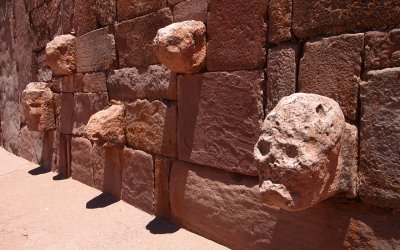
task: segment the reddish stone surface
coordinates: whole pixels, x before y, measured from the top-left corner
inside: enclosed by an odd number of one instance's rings
[[[67,76],[57,77],[53,77],[51,81],[52,81],[50,87],[53,92],[56,92],[71,93],[75,92],[74,75],[69,75]]]
[[[26,0],[26,3],[28,11],[30,11],[37,7],[38,7],[44,3],[46,1],[44,0]]]
[[[114,24],[116,17],[116,0],[96,0],[95,11],[96,16],[97,20],[100,25],[101,26],[105,26],[109,25]]]
[[[339,103],[346,118],[350,121],[356,121],[358,87],[360,82],[361,68],[361,52],[363,48],[363,34],[358,34],[346,35],[348,34],[339,36],[321,39],[305,43],[304,55],[300,62],[299,83],[299,87],[300,91],[308,93],[313,93],[326,96],[333,99]]]
[[[97,112],[107,107],[108,105],[108,98],[107,93],[74,93],[74,100],[73,104],[74,110],[72,116],[73,127],[72,132],[75,135],[82,135],[84,131],[84,128],[92,115]]]
[[[92,152],[92,159],[91,163],[93,164],[93,187],[101,191],[103,191],[104,185],[105,163],[106,158],[105,155],[105,151],[104,146],[100,144],[95,142],[93,145]]]
[[[76,69],[76,52],[75,39],[74,35],[67,35],[62,35],[54,37],[54,39],[47,43],[46,48],[46,59],[47,65],[51,68],[54,75],[70,75],[74,73]]]
[[[124,162],[122,176],[122,188],[121,199],[136,207],[141,209],[149,213],[154,214],[154,168],[153,159],[151,155],[139,150],[134,150],[126,147],[123,151]]]
[[[129,145],[135,149],[139,149],[161,155],[174,157],[177,155],[176,148],[177,107],[175,103],[173,102],[164,103],[158,100],[151,102],[144,100],[138,100],[126,106],[126,138]]]
[[[388,32],[371,31],[365,34],[365,71],[374,70],[392,67],[400,67],[400,29],[395,29]]]
[[[362,83],[360,92],[361,104],[360,158],[359,172],[361,181],[359,192],[361,198],[364,202],[379,206],[388,207],[400,209],[400,170],[399,166],[400,158],[400,147],[397,145],[400,140],[400,122],[399,103],[398,99],[400,95],[400,68],[394,68],[375,71],[370,71],[367,75],[367,82]]]
[[[207,22],[207,34],[208,38],[207,53],[207,69],[211,71],[236,70],[253,69],[262,68],[265,63],[265,51],[264,46],[266,39],[265,31],[266,27],[264,20],[267,8],[267,1],[261,0],[252,0],[248,1],[244,4],[235,0],[210,0],[209,4]]]
[[[174,7],[173,14],[173,18],[174,22],[179,22],[183,21],[192,20],[200,21],[206,23],[207,21],[207,14],[208,0],[188,0],[183,2],[179,3],[175,6]]]
[[[235,72],[220,72],[190,75],[178,75],[178,158],[187,161],[250,175],[257,175],[257,170],[253,162],[253,148],[261,132],[260,126],[263,118],[261,86],[264,80],[262,71],[239,71]]]
[[[342,1],[330,0],[317,1],[301,0],[293,0],[293,33],[299,38],[304,38],[324,34],[336,34],[368,28],[375,28],[395,24],[400,22],[400,6],[397,0],[377,1],[347,0]]]
[[[116,62],[115,40],[113,35],[108,33],[108,28],[103,28],[88,33],[82,36],[76,38],[76,49],[77,67],[77,71],[80,73],[90,72],[103,70],[107,70],[112,68]]]
[[[400,237],[397,233],[400,229],[400,217],[395,214],[357,204],[343,204],[328,200],[312,208],[299,212],[291,212],[272,208],[262,204],[258,189],[258,178],[245,176],[183,162],[175,161],[172,166],[170,184],[171,218],[184,227],[213,240],[235,249],[341,249],[345,246],[353,248],[372,242],[381,242],[390,249],[397,249],[400,245]],[[358,227],[354,226],[354,220],[368,226]],[[353,240],[359,235],[358,243]],[[367,236],[363,242],[363,236]]]
[[[74,3],[73,20],[72,20],[74,31],[75,31],[77,36],[80,36],[89,32],[90,31],[95,30],[97,27],[96,13],[95,10],[96,0],[87,0],[83,1],[79,0],[75,0]],[[99,42],[97,39],[95,41]]]
[[[268,14],[269,20],[268,25],[268,42],[275,43],[292,39],[291,29],[292,25],[292,0],[268,0]]]
[[[162,28],[172,23],[172,14],[169,8],[165,8],[158,11],[138,18],[120,23],[116,27],[116,41],[119,54],[119,67],[146,66],[159,63],[153,51],[153,40],[157,33],[158,29]]]
[[[72,93],[61,93],[60,96],[61,101],[60,104],[60,111],[58,121],[59,119],[59,124],[58,128],[62,134],[72,134],[73,124],[73,117],[74,109],[70,107],[74,107],[74,97]]]
[[[92,187],[93,185],[93,168],[91,162],[92,145],[90,141],[84,138],[80,137],[75,137],[71,139],[71,164],[72,178]]]
[[[277,47],[273,47],[268,50],[267,64],[266,75],[267,73],[266,96],[267,100],[266,107],[266,113],[270,112],[274,108],[278,101],[284,97],[295,93],[296,89],[296,74],[297,70],[296,65],[298,53],[298,46],[293,44],[287,44],[283,45],[278,45]]]
[[[123,148],[117,147],[105,147],[105,159],[104,174],[103,191],[117,198],[121,197],[122,180],[123,158]]]
[[[21,130],[19,144],[18,155],[23,158],[27,160],[35,163],[39,163],[41,158],[42,150],[42,137],[40,132],[29,131],[26,125]]]
[[[43,51],[37,54],[36,57],[37,75],[37,80],[41,82],[50,82],[52,79],[52,72],[50,68],[47,64],[45,56],[45,52],[43,49]]]
[[[97,72],[95,73],[88,73],[84,75],[82,80],[84,85],[84,92],[107,92],[106,77],[104,72]]]
[[[45,167],[51,171],[56,172],[58,172],[60,168],[59,163],[59,152],[60,138],[60,134],[56,131],[45,131],[43,134],[43,145],[41,158],[39,164],[44,167]]]
[[[118,21],[123,21],[148,14],[152,12],[154,12],[165,7],[166,7],[166,0],[118,0],[118,6],[117,4],[118,14]]]
[[[155,199],[155,215],[165,219],[169,219],[170,212],[169,201],[169,181],[170,171],[172,160],[169,158],[157,155],[156,154],[154,161],[155,189],[154,193]]]

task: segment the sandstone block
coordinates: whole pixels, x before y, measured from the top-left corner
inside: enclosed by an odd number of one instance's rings
[[[66,76],[58,77],[54,77],[51,79],[51,83],[50,87],[53,92],[60,93],[60,92],[67,93],[71,93],[75,92],[75,79],[74,75],[70,75]]]
[[[264,20],[267,8],[267,2],[263,0],[252,0],[248,1],[244,4],[235,0],[210,0],[207,21],[207,34],[208,38],[207,53],[207,70],[212,71],[255,69],[262,68],[265,63],[265,51],[264,46],[266,39],[265,31],[266,27]]]
[[[93,167],[93,187],[101,191],[103,191],[104,190],[105,168],[106,163],[105,162],[106,160],[105,149],[102,144],[101,144],[94,142],[92,150],[92,159],[91,163]]]
[[[96,0],[87,0],[83,1],[74,1],[73,17],[72,24],[77,36],[81,36],[97,28],[97,25],[96,12],[94,7],[96,6]],[[100,40],[100,39],[93,38],[93,43],[97,44]],[[79,62],[79,57],[78,60]]]
[[[169,103],[165,104],[160,101],[154,101],[150,102],[146,100],[138,100],[126,106],[126,138],[129,145],[135,149],[139,149],[161,155],[176,157],[176,138],[177,108],[175,103]]]
[[[172,71],[178,73],[198,73],[205,67],[206,47],[206,28],[203,22],[195,21],[183,21],[185,22],[174,23],[158,30],[157,35],[154,39],[154,50],[157,57],[160,62]]]
[[[92,147],[91,142],[85,138],[79,137],[75,137],[71,139],[71,164],[72,178],[92,187],[93,185],[93,168],[91,163]]]
[[[335,37],[325,38],[306,43],[303,57],[300,62],[299,83],[299,88],[302,92],[313,93],[326,96],[333,99],[338,102],[346,118],[351,121],[355,121],[356,117],[358,88],[360,82],[361,66],[361,52],[363,48],[363,34],[354,34],[350,35],[343,35]]]
[[[298,93],[283,98],[267,116],[262,127],[262,133],[254,149],[254,156],[258,164],[260,183],[260,190],[263,201],[268,205],[291,211],[298,211],[308,208],[338,192],[339,188],[339,179],[344,165],[338,164],[340,151],[343,143],[346,126],[344,116],[338,104],[330,98],[313,94]],[[347,160],[356,160],[356,154],[344,156]],[[349,145],[354,145],[355,137],[354,142]]]
[[[96,0],[95,10],[96,18],[101,27],[109,25],[114,24],[114,23],[116,19],[116,0]]]
[[[388,32],[383,32],[375,31],[367,32],[365,36],[365,71],[375,70],[392,67],[400,67],[400,29],[394,29]]]
[[[72,132],[75,135],[83,135],[84,131],[84,128],[93,114],[107,107],[108,105],[108,98],[107,93],[74,93],[74,101],[73,105],[74,109],[72,116],[73,127]]]
[[[262,71],[239,71],[235,72],[220,72],[178,76],[178,158],[182,160],[250,175],[257,175],[257,169],[254,163],[253,154],[253,148],[261,132],[260,127],[263,117],[263,111],[261,85],[264,79]]]
[[[72,33],[73,29],[74,30],[73,26],[74,26],[73,20],[74,6],[74,1],[76,0],[63,0],[62,3],[61,14],[61,18],[62,28],[63,34],[67,34]]]
[[[171,159],[163,156],[156,155],[154,161],[155,188],[154,192],[155,200],[155,215],[165,219],[169,219],[170,211],[169,198],[169,182],[170,172],[172,161]]]
[[[118,13],[118,21],[123,21],[148,14],[152,12],[154,12],[165,7],[166,7],[166,0],[118,0],[118,7],[117,5]]]
[[[117,198],[121,198],[122,182],[122,171],[124,162],[123,157],[123,148],[119,147],[107,147],[104,154],[105,158],[103,187],[103,191]]]
[[[25,126],[21,128],[19,144],[18,155],[23,158],[34,163],[38,164],[40,161],[42,153],[42,137],[40,132],[30,131],[29,130],[27,126]]]
[[[169,8],[165,8],[153,13],[127,21],[120,23],[116,26],[116,41],[119,54],[119,66],[121,67],[143,66],[143,67],[159,63],[153,51],[153,40],[157,33],[158,29],[166,26],[172,23],[172,14]]]
[[[140,71],[136,68],[126,68],[115,70],[110,74],[107,80],[107,87],[110,99],[122,101],[132,101],[136,99],[159,99],[176,100],[176,75],[172,73],[166,68],[160,65],[151,65],[144,71]]]
[[[116,58],[115,43],[114,37],[112,34],[108,34],[107,28],[103,28],[101,29],[95,30],[79,37],[76,40],[77,71],[81,73],[106,70],[110,69],[114,66]]]
[[[48,43],[46,47],[46,58],[47,64],[52,70],[55,75],[70,75],[74,73],[76,69],[76,56],[75,37],[71,35],[59,35],[61,36],[56,36],[53,40]]]
[[[378,206],[400,209],[400,170],[399,166],[400,158],[400,148],[398,145],[400,138],[400,117],[399,108],[400,86],[400,68],[394,68],[375,71],[370,71],[367,75],[367,82],[361,84],[361,104],[360,163],[359,167],[360,177],[360,187],[359,191],[361,199],[365,202]]]
[[[380,1],[347,0],[338,2],[334,0],[315,1],[301,0],[293,0],[293,33],[299,38],[304,38],[324,34],[335,34],[369,28],[376,28],[399,23],[400,19],[400,6],[396,0]]]
[[[292,25],[292,0],[269,0],[268,5],[268,14],[269,20],[268,25],[269,23],[268,30],[269,28],[268,42],[275,43],[292,39],[291,29]]]
[[[121,199],[127,202],[132,205],[152,214],[154,213],[154,170],[153,159],[151,155],[139,150],[134,150],[126,147],[123,151],[124,162],[122,176],[122,186]]]
[[[119,145],[123,145],[125,142],[125,107],[122,105],[113,105],[105,109],[100,111],[92,115],[89,120],[84,130],[85,137],[92,141],[95,141],[106,146]]]
[[[29,131],[46,131],[55,129],[55,118],[54,111],[53,93],[48,86],[47,83],[39,82],[30,83],[22,93],[22,102],[24,107],[24,111]]]
[[[266,75],[267,73],[266,95],[267,101],[266,108],[267,112],[271,112],[279,100],[296,92],[296,75],[297,70],[296,65],[298,53],[298,46],[290,44],[288,45],[279,45],[279,46],[270,48],[268,52]]]
[[[84,75],[82,80],[84,85],[84,92],[107,92],[106,77],[104,72],[97,72],[95,73],[88,73]]]
[[[207,19],[207,14],[208,0],[188,0],[177,4],[174,8],[173,15],[174,22],[180,22],[190,20],[200,21],[204,23],[206,23]]]

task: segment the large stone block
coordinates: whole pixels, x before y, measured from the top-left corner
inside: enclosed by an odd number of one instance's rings
[[[377,1],[349,0],[340,1],[330,0],[317,1],[301,0],[293,0],[293,33],[299,38],[304,38],[324,34],[335,34],[369,28],[375,28],[400,23],[400,6],[397,0]]]
[[[107,147],[103,150],[105,151],[104,155],[105,157],[104,164],[105,162],[104,169],[103,192],[107,193],[119,199],[121,197],[122,183],[122,173],[124,161],[123,158],[123,148],[119,147]]]
[[[268,25],[268,41],[274,43],[289,40],[292,38],[291,30],[292,28],[292,0],[268,0],[268,14],[269,20]]]
[[[98,22],[102,27],[105,26],[114,24],[114,23],[116,19],[116,9],[117,11],[116,5],[117,0],[96,0],[95,11],[96,17]],[[120,2],[122,1],[117,1]]]
[[[108,28],[103,28],[101,29],[95,30],[86,34],[76,38],[76,47],[77,69],[78,72],[81,73],[97,71],[108,70],[115,66],[116,60],[115,42],[113,34],[108,34]]]
[[[89,32],[96,29],[97,27],[97,22],[95,8],[96,4],[96,0],[87,0],[83,1],[79,0],[75,0],[73,6],[74,6],[73,13],[73,18],[72,22],[75,33],[76,32],[77,36],[80,36]],[[96,43],[99,42],[96,38]]]
[[[56,37],[46,45],[46,58],[47,64],[52,70],[54,75],[69,75],[73,74],[76,70],[76,54],[75,37],[71,35],[61,35]]]
[[[373,31],[365,33],[365,71],[375,70],[392,67],[400,67],[400,29],[394,29],[388,32]]]
[[[71,169],[72,173],[71,174],[72,178],[92,187],[93,185],[93,168],[91,163],[92,155],[92,145],[90,141],[84,138],[80,137],[76,137],[71,139]]]
[[[394,68],[375,71],[370,71],[367,75],[367,82],[361,84],[361,122],[360,145],[360,162],[359,169],[361,182],[359,191],[361,199],[365,202],[379,206],[388,207],[400,209],[400,148],[398,144],[400,140],[400,109],[399,105],[400,91],[400,68]]]
[[[357,34],[347,35],[348,34],[339,36],[321,39],[305,43],[304,55],[300,62],[299,83],[299,87],[300,91],[308,93],[313,93],[326,96],[333,99],[339,103],[347,120],[352,121],[356,120],[357,105],[358,87],[360,82],[361,68],[361,53],[363,49],[363,34]]]
[[[177,152],[176,147],[177,109],[176,104],[172,102],[166,103],[166,104],[158,100],[150,102],[146,100],[138,100],[126,106],[126,138],[129,145],[135,149],[139,149],[161,155],[176,157]]]
[[[263,117],[262,93],[261,88],[264,79],[262,71],[239,71],[235,72],[220,72],[190,75],[178,75],[178,158],[187,161],[250,175],[257,175],[257,170],[254,164],[253,149],[261,132],[260,128]]]
[[[84,131],[84,128],[93,114],[107,107],[108,105],[108,97],[107,93],[75,93],[74,96],[73,108],[74,110],[72,116],[73,127],[72,132],[75,135],[83,135]]]
[[[207,15],[208,1],[210,0],[188,0],[177,4],[178,5],[174,6],[173,15],[174,22],[178,22],[190,20],[200,21],[206,23],[207,19]]]
[[[126,68],[115,70],[110,74],[107,80],[107,87],[110,99],[122,101],[132,101],[136,99],[151,99],[149,100],[159,99],[176,100],[176,75],[172,73],[166,68],[160,65],[151,65],[145,71],[141,71],[136,68]]]
[[[23,158],[27,160],[36,163],[37,165],[40,161],[42,153],[42,149],[43,145],[42,140],[42,136],[40,132],[30,131],[29,130],[26,125],[25,126],[21,128],[21,130],[19,144],[18,155]]]
[[[268,50],[267,64],[266,75],[267,73],[266,96],[267,100],[266,107],[266,111],[269,112],[273,109],[280,99],[284,97],[296,93],[296,81],[297,67],[296,67],[298,52],[298,46],[291,44],[285,45],[278,45],[277,47],[273,47]]]
[[[151,155],[139,150],[134,150],[126,147],[123,151],[124,162],[122,176],[122,186],[121,199],[136,207],[137,207],[149,213],[154,214],[154,205],[155,201],[154,196],[154,168],[153,159]]]
[[[207,48],[207,70],[212,71],[255,69],[262,68],[265,63],[265,51],[264,46],[266,39],[266,25],[264,21],[266,15],[267,5],[267,1],[261,0],[251,0],[244,3],[234,0],[210,0],[208,9],[207,28],[208,43]]]
[[[171,216],[173,220],[188,229],[234,249],[330,249],[356,248],[362,246],[384,246],[384,249],[395,249],[400,247],[400,219],[399,215],[358,204],[343,204],[328,200],[312,208],[299,212],[292,212],[276,209],[262,204],[258,188],[258,178],[229,173],[218,169],[205,167],[187,163],[175,161],[171,168],[170,188]],[[364,225],[358,228],[355,223]]]
[[[119,54],[119,67],[146,66],[159,63],[153,51],[153,40],[156,35],[158,30],[172,23],[172,14],[169,8],[165,8],[156,12],[124,22],[118,24],[116,28],[116,41]]]
[[[96,72],[94,73],[88,73],[83,76],[82,80],[84,87],[84,92],[107,92],[106,77],[104,72]]]
[[[155,215],[165,219],[169,219],[170,212],[169,199],[169,182],[170,172],[172,161],[171,159],[163,156],[156,155],[154,161],[154,172],[155,182],[154,184],[155,188],[154,192],[155,200]]]
[[[166,0],[118,0],[117,11],[118,9],[118,21],[123,21],[148,14],[152,12],[154,12],[165,7],[166,7]]]

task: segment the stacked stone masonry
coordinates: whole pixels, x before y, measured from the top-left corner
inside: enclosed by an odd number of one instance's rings
[[[232,0],[0,0],[0,144],[8,151],[93,187],[157,216],[173,221],[190,230],[235,249],[359,249],[399,249],[400,243],[400,4],[398,0],[376,1],[350,0],[339,1],[329,0],[250,0],[245,2]],[[263,132],[262,123],[282,98],[300,92],[327,96],[337,102],[344,115],[344,133],[338,165],[344,166],[335,190],[301,211],[286,211],[266,203],[259,189],[265,177],[253,155],[255,145]],[[168,26],[175,40],[157,35],[159,30]],[[170,24],[195,20],[198,26],[184,26],[192,23]]]

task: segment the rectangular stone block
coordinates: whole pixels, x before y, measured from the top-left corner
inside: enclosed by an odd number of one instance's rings
[[[388,32],[373,31],[365,33],[365,70],[367,71],[371,70],[375,70],[392,67],[400,67],[400,29],[394,29]]]
[[[362,83],[360,92],[361,104],[360,157],[359,172],[361,182],[359,192],[362,201],[378,206],[400,209],[400,149],[399,145],[400,137],[400,108],[399,104],[400,92],[400,68],[395,68],[368,72],[367,77],[367,82]]]
[[[169,195],[169,182],[170,172],[172,161],[171,159],[163,156],[156,155],[154,161],[155,189],[155,215],[165,219],[169,219],[170,212]]]
[[[50,87],[53,92],[57,92],[58,93],[62,92],[67,93],[71,93],[75,92],[75,90],[74,75],[67,75],[69,76],[55,77],[52,78]]]
[[[180,22],[189,20],[193,20],[200,21],[206,23],[207,21],[207,16],[208,0],[189,0],[179,3],[175,6],[174,5],[173,16],[174,22]]]
[[[97,28],[97,23],[96,14],[95,10],[96,0],[74,0],[74,2],[73,7],[74,5],[73,14],[73,19],[72,21],[73,27],[78,37],[83,35]],[[100,41],[96,39],[93,43],[98,42]]]
[[[162,65],[151,65],[145,71],[139,70],[136,68],[126,68],[115,70],[110,74],[107,80],[107,87],[110,99],[122,101],[133,101],[137,99],[148,99],[152,100],[159,99],[176,100],[176,75]]]
[[[118,0],[96,0],[95,11],[97,19],[98,24],[103,27],[109,25],[113,25],[116,19],[117,1]]]
[[[388,249],[397,249],[400,245],[400,236],[393,232],[400,232],[400,217],[396,214],[355,203],[337,203],[333,200],[328,200],[306,210],[297,212],[281,210],[263,204],[258,189],[258,178],[227,172],[217,169],[187,163],[179,161],[174,161],[171,171],[170,188],[171,216],[173,221],[194,232],[234,249],[345,249],[343,248],[357,249],[363,246],[384,246]],[[358,223],[363,226],[358,227],[353,224]]]
[[[261,88],[264,78],[262,71],[239,71],[235,72],[220,72],[178,76],[178,158],[182,160],[250,175],[257,175],[257,169],[254,163],[253,154],[254,146],[261,132],[260,127],[263,117],[263,100]]]
[[[207,35],[208,39],[207,52],[207,62],[206,64],[208,71],[241,70],[246,69],[255,69],[262,68],[265,63],[265,52],[264,45],[266,41],[266,25],[264,21],[267,9],[267,1],[261,0],[251,0],[244,3],[234,0],[210,0],[209,4],[207,22]]]
[[[105,151],[102,145],[98,143],[95,142],[93,145],[92,152],[92,161],[91,161],[93,165],[93,187],[101,191],[103,191],[104,187],[105,171],[106,160]]]
[[[81,182],[89,186],[93,186],[93,168],[91,162],[92,146],[90,141],[82,137],[74,137],[71,141],[71,164],[72,178]]]
[[[277,47],[273,47],[268,50],[267,64],[266,75],[267,73],[266,96],[267,100],[266,109],[267,113],[269,113],[283,97],[296,93],[296,84],[297,66],[296,68],[298,53],[298,46],[294,44],[286,44],[284,45],[278,45]]]
[[[101,29],[95,30],[76,38],[76,46],[77,68],[78,73],[84,73],[88,72],[108,70],[114,67],[116,62],[115,40],[113,34],[108,34],[108,28],[103,28]]]
[[[172,23],[172,14],[169,8],[165,8],[156,12],[124,22],[120,23],[116,26],[116,41],[119,54],[119,67],[132,67],[143,66],[143,67],[159,63],[153,51],[153,40],[157,33],[158,29],[162,28]]]
[[[291,33],[292,25],[292,0],[268,0],[268,14],[269,20],[268,25],[268,42],[275,43],[290,40],[292,37],[292,31]]]
[[[177,153],[176,145],[177,141],[176,137],[177,123],[177,110],[176,103],[172,102],[164,103],[158,100],[150,102],[146,100],[139,100],[126,105],[126,136],[128,144],[133,148],[143,150],[157,154],[167,156],[176,157]]]
[[[357,108],[358,87],[360,82],[361,68],[361,53],[363,49],[363,34],[347,34],[334,37],[324,38],[307,42],[304,49],[304,55],[300,62],[299,83],[299,90],[302,92],[318,94],[331,98],[338,102],[345,116],[348,121],[354,122],[356,118]]]
[[[104,72],[96,72],[94,73],[88,73],[84,75],[82,80],[84,85],[84,92],[107,92],[106,77]]]
[[[72,133],[75,135],[82,135],[85,127],[91,116],[98,111],[102,110],[108,106],[108,97],[107,93],[75,93],[74,95],[73,112],[72,116],[73,126]]]
[[[165,7],[166,7],[166,0],[118,0],[117,11],[118,9],[118,21],[123,21],[148,14],[152,12],[154,12]]]
[[[337,1],[335,0],[313,1],[305,0],[293,0],[293,33],[299,38],[303,38],[325,34],[335,34],[359,30],[362,29],[383,27],[389,25],[398,24],[400,21],[400,6],[398,0],[374,1],[352,0]]]
[[[153,158],[151,155],[139,150],[135,150],[128,148],[124,148],[123,153],[124,160],[122,176],[122,188],[121,199],[136,207],[154,215],[154,167]]]
[[[73,93],[61,93],[60,96],[61,101],[60,104],[60,110],[58,119],[59,123],[58,124],[58,128],[62,134],[72,134],[73,127],[73,123],[74,103],[75,105],[74,97]]]
[[[107,193],[119,199],[121,197],[122,179],[123,161],[124,163],[123,156],[123,148],[115,147],[109,147],[105,148],[104,147],[105,153],[104,179],[103,184],[103,192]]]

